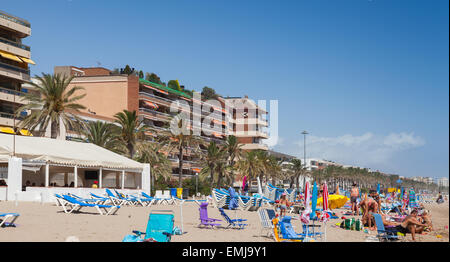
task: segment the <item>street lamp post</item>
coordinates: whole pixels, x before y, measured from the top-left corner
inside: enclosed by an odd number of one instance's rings
[[[307,131],[302,131],[304,132],[300,133],[304,135],[304,163],[303,161],[304,170],[306,170],[306,135],[309,134]],[[306,181],[306,176],[304,176],[304,180],[303,187],[304,189]]]

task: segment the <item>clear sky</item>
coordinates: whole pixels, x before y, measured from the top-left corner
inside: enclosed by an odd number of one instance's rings
[[[275,150],[303,158],[303,138],[299,132],[307,129],[307,157],[318,157],[352,165],[357,165],[405,176],[449,177],[449,0],[377,0],[231,1],[162,0],[158,1],[70,0],[16,1],[1,1],[1,10],[29,20],[32,26],[32,36],[23,41],[31,46],[32,58],[38,64],[31,67],[32,74],[51,73],[55,65],[100,66],[112,69],[128,64],[145,72],[155,72],[165,81],[177,79],[189,89],[201,90],[203,86],[210,86],[224,96],[248,96],[253,99],[278,100],[280,141]]]

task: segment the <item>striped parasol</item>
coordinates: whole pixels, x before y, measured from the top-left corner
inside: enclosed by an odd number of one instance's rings
[[[325,181],[323,188],[323,211],[327,211],[329,208],[328,200],[329,196],[328,190],[326,182]]]
[[[308,181],[306,181],[305,186],[304,198],[305,200],[305,209],[310,209],[310,186]]]

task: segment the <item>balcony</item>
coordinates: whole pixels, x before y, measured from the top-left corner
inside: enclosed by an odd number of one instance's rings
[[[234,131],[230,133],[237,137],[256,137],[265,138],[265,139],[269,138],[268,134],[264,132],[260,131]]]
[[[265,150],[267,151],[269,149],[267,145],[262,143],[255,143],[251,144],[242,144],[242,145],[241,149],[246,150]]]
[[[12,41],[8,39],[0,37],[0,50],[1,50],[17,55],[27,58],[31,57],[30,47],[26,45]]]
[[[14,16],[9,14],[2,11],[0,11],[0,26],[4,27],[10,30],[12,30],[18,33],[21,37],[25,37],[31,35],[31,27],[30,23],[23,19]]]
[[[0,101],[7,101],[13,103],[25,104],[26,102],[23,98],[23,97],[25,94],[25,93],[18,91],[13,90],[1,87],[0,88]]]
[[[22,68],[8,64],[1,62],[0,63],[0,75],[7,77],[16,79],[22,81],[30,81],[30,71],[31,70]]]
[[[145,92],[141,91],[140,93],[139,91],[139,99],[142,100],[148,100],[151,102],[153,102],[163,106],[170,107],[171,103],[175,101],[162,97],[158,96]]]
[[[171,120],[172,118],[172,116],[168,114],[145,108],[141,108],[143,107],[139,108],[139,114],[143,116],[145,118],[147,118],[151,120],[162,121],[167,122]]]
[[[0,112],[0,125],[3,126],[14,126],[14,114],[4,112]],[[16,116],[15,121],[15,125],[16,125],[24,118],[21,116]]]

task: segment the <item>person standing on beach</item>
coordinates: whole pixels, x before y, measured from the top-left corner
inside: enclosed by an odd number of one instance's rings
[[[355,182],[354,182],[352,186],[351,193],[351,199],[350,197],[352,208],[351,206],[352,214],[354,211],[354,215],[358,215],[358,212],[357,199],[359,195],[359,190]]]

